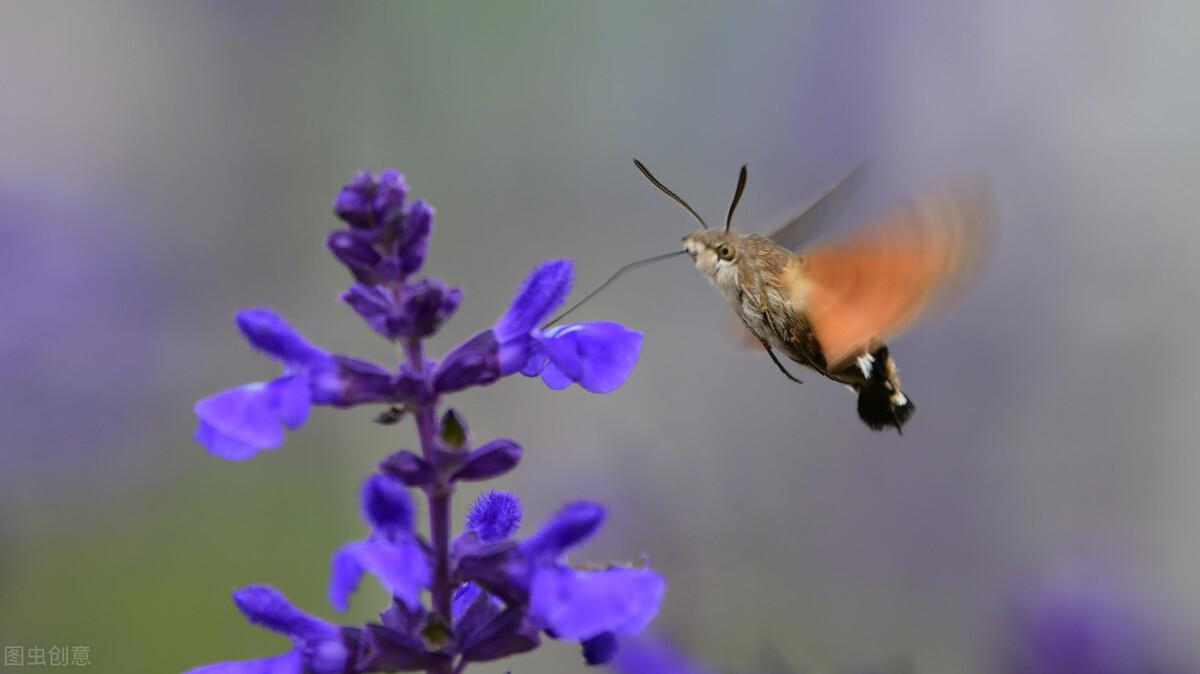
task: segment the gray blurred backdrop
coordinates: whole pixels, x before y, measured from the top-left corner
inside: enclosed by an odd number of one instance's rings
[[[385,452],[414,443],[410,429],[372,425],[372,411],[320,412],[280,450],[238,465],[216,459],[190,440],[194,399],[276,371],[239,337],[230,319],[239,306],[272,305],[323,346],[385,360],[390,350],[335,299],[349,277],[323,249],[332,196],[355,169],[397,166],[439,211],[427,271],[466,288],[465,304],[433,345],[442,350],[492,322],[530,266],[547,257],[574,257],[581,291],[636,257],[673,250],[692,223],[631,168],[636,154],[713,221],[724,213],[740,164],[751,167],[738,225],[749,231],[810,197],[862,158],[879,157],[884,170],[844,216],[848,226],[905,192],[968,169],[991,177],[999,215],[989,266],[956,305],[892,343],[918,411],[903,437],[866,431],[846,391],[811,375],[803,387],[782,379],[767,358],[729,345],[722,301],[683,259],[636,272],[582,311],[581,318],[617,320],[647,333],[641,363],[616,394],[556,393],[521,377],[456,397],[477,438],[510,434],[526,447],[525,462],[498,485],[522,496],[531,526],[568,499],[588,497],[610,505],[609,525],[577,560],[651,558],[671,587],[656,629],[711,666],[751,668],[769,650],[799,668],[909,660],[919,672],[997,671],[1011,597],[1055,569],[1080,568],[1128,583],[1181,634],[1200,626],[1196,417],[1200,363],[1195,346],[1200,147],[1199,5],[1178,2],[676,2],[658,3],[5,3],[0,22],[0,643],[91,645],[94,672],[172,672],[213,660],[261,656],[285,649],[285,639],[245,624],[228,599],[232,587],[267,581],[324,618],[327,557],[340,542],[363,535],[355,498],[360,479]],[[556,643],[535,655],[470,671],[582,672],[576,647]],[[356,598],[349,618],[364,620],[384,599],[374,586]]]

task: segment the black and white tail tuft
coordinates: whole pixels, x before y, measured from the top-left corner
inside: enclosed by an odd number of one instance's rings
[[[899,381],[895,374],[895,369],[886,346],[881,346],[868,356],[861,357],[858,362],[868,381],[858,387],[858,413],[863,422],[873,430],[879,431],[888,428],[894,428],[901,433],[903,425],[908,421],[915,409],[914,403],[899,389]]]

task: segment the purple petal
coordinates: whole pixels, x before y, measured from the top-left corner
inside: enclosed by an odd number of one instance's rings
[[[350,182],[343,187],[335,198],[333,210],[338,217],[352,226],[359,228],[369,228],[372,224],[371,202],[375,189],[375,179],[369,171],[361,171],[353,176]]]
[[[266,393],[269,407],[278,420],[293,430],[300,427],[307,419],[311,403],[308,377],[300,374],[281,376],[268,384]]]
[[[553,260],[545,262],[534,268],[518,290],[507,312],[496,324],[494,329],[500,342],[504,342],[513,337],[531,333],[556,308],[562,304],[570,290],[573,279],[573,268],[570,260]]]
[[[262,659],[216,663],[202,666],[189,670],[183,674],[303,674],[303,664],[301,654],[294,650],[277,656]]]
[[[268,384],[259,382],[231,389],[200,400],[193,407],[200,422],[195,434],[195,439],[205,445],[213,453],[231,460],[247,459],[259,450],[275,448],[283,443],[284,433],[281,421],[272,408]]]
[[[548,363],[542,373],[546,377],[546,370],[557,370],[557,374],[551,376],[557,379],[561,377],[569,382],[579,381],[584,375],[584,362],[577,346],[577,336],[575,332],[565,333],[568,328],[575,328],[577,324],[572,324],[548,331],[537,339],[538,345],[541,350],[548,358]]]
[[[372,211],[376,223],[382,225],[388,224],[397,219],[402,213],[403,204],[408,192],[408,186],[402,173],[396,169],[385,169],[377,176],[374,198],[372,204]]]
[[[382,259],[381,255],[372,246],[367,240],[351,231],[339,230],[329,234],[326,242],[327,246],[337,259],[346,266],[360,283],[368,283],[375,280],[375,271]]]
[[[426,256],[429,238],[432,228],[434,209],[428,204],[422,200],[417,200],[408,207],[405,217],[405,230],[402,237],[398,238],[396,243],[399,247],[400,269],[403,274],[411,274],[422,266]]]
[[[250,458],[259,451],[259,449],[232,436],[225,435],[206,422],[199,421],[192,437],[199,443],[209,448],[210,452],[228,460],[245,460]]]
[[[573,324],[548,330],[541,341],[543,348],[553,364],[558,367],[562,374],[581,385],[585,389],[594,393],[608,393],[621,386],[631,373],[640,353],[642,334],[614,322],[594,322]],[[547,384],[553,388],[559,382],[556,378],[553,383],[547,379]]]
[[[548,362],[540,373],[546,386],[552,390],[562,390],[570,386],[575,381],[566,374],[554,362]]]
[[[461,585],[456,589],[452,599],[452,609],[451,611],[455,625],[461,623],[461,617],[474,602],[482,595],[482,591],[478,585],[468,582]]]
[[[531,584],[530,615],[561,639],[589,639],[607,631],[620,635],[632,635],[642,630],[656,615],[666,590],[665,580],[651,569],[613,568],[600,571],[580,571],[560,566],[547,566],[537,570]]]
[[[462,468],[458,469],[452,476],[452,480],[478,481],[495,478],[509,471],[517,465],[522,453],[521,447],[511,440],[505,439],[496,439],[472,451],[468,456]]]
[[[499,345],[498,352],[499,369],[502,376],[507,376],[518,371],[526,372],[539,367],[546,362],[546,358],[541,352],[539,344],[529,335],[522,334],[508,339]]]
[[[527,377],[534,377],[541,373],[548,363],[546,355],[538,348],[526,348],[527,357],[525,363],[520,367],[520,372]]]
[[[603,633],[582,641],[582,648],[583,654],[586,664],[593,666],[605,664],[612,660],[618,649],[617,639],[612,632],[601,632]]]
[[[414,610],[421,605],[420,598],[421,588],[428,586],[430,578],[429,562],[422,547],[410,538],[399,542],[377,541],[368,541],[357,544],[356,552],[360,565],[375,576],[394,597],[404,602],[409,608]]]
[[[505,609],[504,604],[497,599],[485,593],[476,584],[470,583],[461,587],[454,599],[455,635],[465,660],[472,661],[491,660],[530,650],[538,644],[538,627],[524,619],[523,610],[519,608]]]
[[[386,290],[380,286],[357,283],[339,295],[340,299],[351,307],[374,330],[383,336],[388,338],[392,336],[389,326],[391,317],[395,312],[392,300],[387,294]]]
[[[464,618],[464,623],[473,628],[469,632],[465,630],[461,642],[463,660],[473,662],[490,661],[529,651],[537,647],[540,643],[538,626],[526,618],[523,610],[519,607],[511,607],[500,612],[489,620],[472,620],[471,611]],[[473,607],[479,607],[483,600],[477,600]]]
[[[446,393],[457,391],[472,386],[494,383],[501,375],[497,341],[491,330],[485,330],[457,346],[442,358],[434,374],[434,387],[437,392]]]
[[[293,606],[281,592],[271,586],[257,585],[238,589],[233,596],[236,604],[250,622],[293,637],[303,639],[316,639],[336,635],[339,631],[337,627],[327,622],[303,612]]]
[[[448,286],[440,280],[426,277],[410,285],[404,298],[401,336],[410,337],[427,337],[435,333],[438,329],[456,310],[461,302],[462,294],[461,289]]]
[[[327,354],[309,343],[280,316],[272,310],[263,308],[252,308],[239,311],[236,317],[237,325],[251,344],[266,353],[293,367],[309,367],[327,358]]]
[[[476,534],[482,542],[488,543],[505,539],[514,534],[520,525],[522,514],[519,500],[512,494],[494,489],[479,496],[469,510],[467,517],[466,528]]]
[[[399,480],[409,487],[419,487],[431,483],[435,476],[435,470],[429,462],[409,450],[399,450],[386,458],[379,466],[381,471]]]
[[[605,517],[604,507],[597,503],[586,501],[576,501],[568,504],[549,519],[537,533],[522,543],[522,547],[527,555],[534,558],[555,559],[559,557],[568,549],[584,542],[602,525]]]
[[[403,483],[388,475],[374,474],[364,482],[361,492],[362,509],[366,518],[371,524],[374,530],[391,539],[408,535],[412,533],[414,512],[411,498]]]
[[[334,554],[331,560],[331,571],[327,593],[330,603],[336,610],[344,612],[349,608],[349,598],[358,588],[361,578],[365,571],[358,560],[357,547],[359,543],[350,543],[339,548]]]

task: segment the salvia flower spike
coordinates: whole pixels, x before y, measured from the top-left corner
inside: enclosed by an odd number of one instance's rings
[[[629,377],[640,353],[642,334],[612,322],[573,323],[546,329],[540,327],[570,292],[574,273],[570,260],[550,260],[534,266],[496,322],[434,360],[426,357],[424,342],[452,317],[462,300],[462,290],[433,277],[415,277],[425,262],[435,210],[422,200],[408,201],[409,186],[399,170],[357,173],[336,195],[332,211],[346,225],[325,237],[330,252],[349,271],[352,281],[340,297],[374,332],[394,343],[403,359],[391,368],[315,346],[271,309],[253,308],[237,312],[236,324],[248,342],[283,366],[276,378],[238,386],[198,401],[195,439],[217,457],[241,461],[283,445],[287,432],[303,426],[313,405],[345,408],[368,404],[385,407],[391,424],[412,419],[418,430],[420,450],[384,450],[378,472],[365,478],[359,495],[366,533],[332,552],[327,593],[332,608],[345,612],[364,577],[373,577],[393,598],[375,623],[342,627],[299,610],[273,587],[252,584],[234,592],[234,602],[250,622],[291,637],[293,646],[287,652],[257,660],[215,663],[190,670],[188,674],[335,674],[399,671],[459,674],[471,663],[499,659],[538,648],[543,637],[578,642],[587,664],[604,664],[617,654],[620,638],[640,632],[656,614],[667,587],[661,575],[646,566],[616,564],[576,569],[565,562],[566,551],[584,544],[603,524],[605,508],[588,500],[569,503],[527,537],[516,539],[523,513],[517,496],[501,491],[487,491],[472,505],[461,533],[451,538],[450,504],[457,482],[493,480],[518,466],[523,448],[510,438],[492,438],[475,445],[465,419],[453,408],[440,412],[445,395],[468,388],[489,385],[518,372],[557,390],[576,384],[593,393],[613,392]],[[413,488],[424,494],[429,521],[426,536],[417,527]]]

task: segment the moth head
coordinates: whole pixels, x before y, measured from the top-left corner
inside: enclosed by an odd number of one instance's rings
[[[688,252],[698,270],[707,275],[711,276],[737,265],[739,261],[739,235],[731,230],[702,229],[691,232],[682,239],[684,250]]]
[[[722,273],[734,269],[738,261],[738,252],[741,236],[731,229],[732,218],[744,191],[747,179],[747,168],[744,164],[740,170],[734,195],[728,210],[724,230],[710,229],[702,217],[681,197],[658,180],[638,159],[634,158],[634,164],[647,180],[690,213],[701,224],[701,229],[692,232],[682,238],[684,250],[690,254],[697,268],[716,282],[728,281],[731,277],[726,276],[722,279]]]

